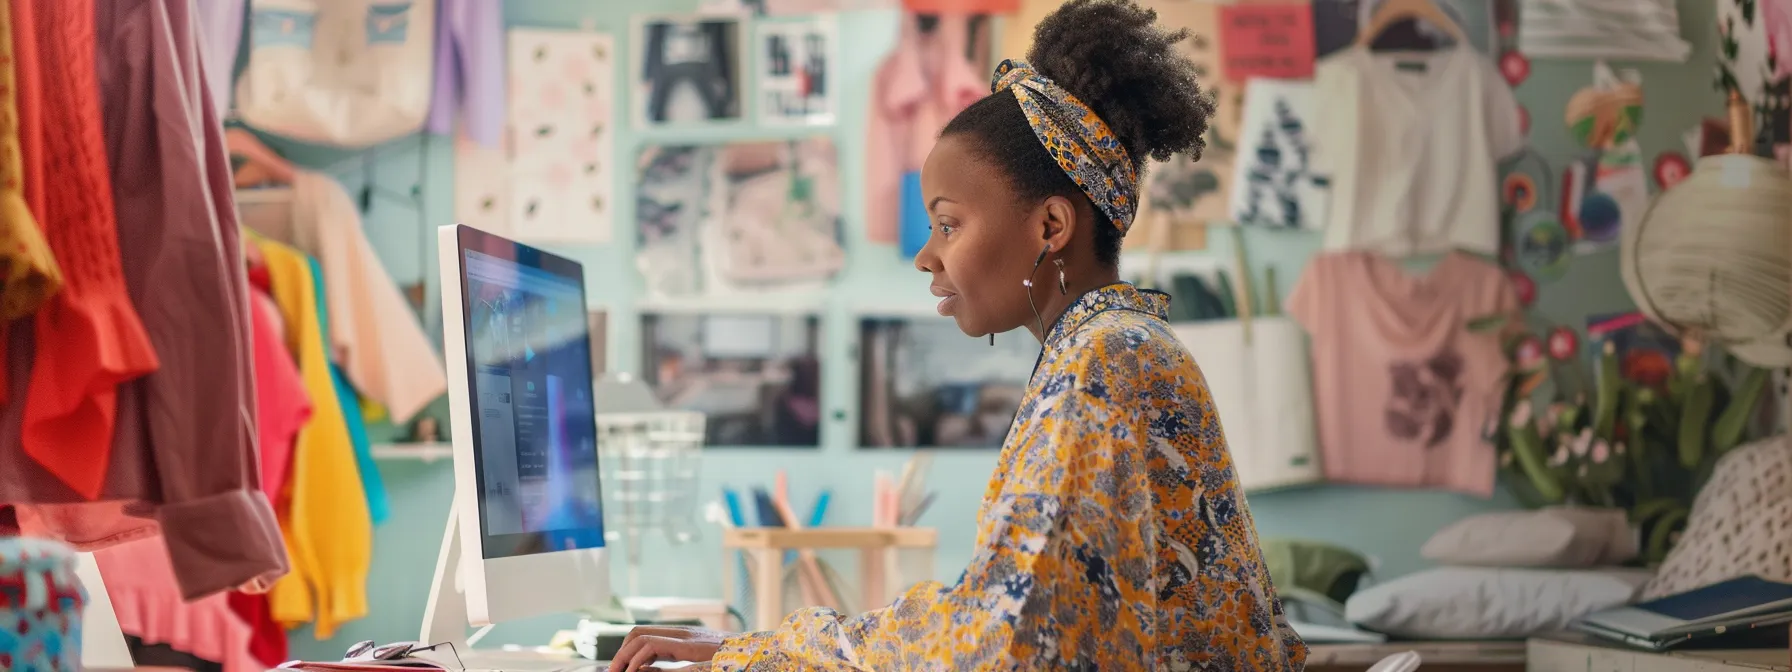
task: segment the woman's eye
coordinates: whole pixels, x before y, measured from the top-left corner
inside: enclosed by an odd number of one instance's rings
[[[939,222],[934,225],[933,229],[943,235],[950,235],[955,229],[955,227],[943,222]]]

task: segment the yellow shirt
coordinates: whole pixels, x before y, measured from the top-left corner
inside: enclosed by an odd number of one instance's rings
[[[32,313],[62,286],[61,272],[33,215],[28,208],[24,194],[24,180],[43,177],[24,175],[21,156],[19,117],[17,112],[15,64],[12,41],[12,24],[9,3],[0,2],[0,256],[6,263],[0,274],[0,320],[12,320]]]
[[[932,670],[1210,669],[1260,672],[1302,670],[1308,650],[1288,623],[1275,593],[1209,391],[1192,357],[1168,328],[1168,297],[1117,283],[1080,296],[1052,328],[983,500],[974,558],[956,585],[927,582],[910,589],[890,607],[851,617],[820,608],[797,611],[776,631],[731,636],[714,659],[715,670],[788,671],[925,669]]]
[[[372,523],[346,422],[336,393],[321,327],[310,261],[295,249],[258,237],[255,241],[267,264],[274,298],[287,328],[287,346],[296,357],[305,390],[312,401],[312,416],[296,438],[288,490],[290,503],[280,521],[294,571],[275,585],[269,597],[273,618],[290,628],[315,619],[316,638],[329,639],[340,624],[366,616],[366,579],[371,561]]]

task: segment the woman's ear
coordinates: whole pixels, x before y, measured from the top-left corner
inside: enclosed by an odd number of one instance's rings
[[[1042,229],[1043,243],[1050,245],[1052,249],[1061,251],[1069,248],[1074,235],[1077,220],[1075,204],[1069,199],[1062,196],[1055,195],[1047,198],[1044,204],[1045,215]]]

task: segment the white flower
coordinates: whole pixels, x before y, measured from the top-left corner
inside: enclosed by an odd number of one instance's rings
[[[1516,403],[1510,417],[1510,424],[1515,427],[1522,427],[1530,421],[1532,414],[1531,403],[1527,400],[1523,400]]]

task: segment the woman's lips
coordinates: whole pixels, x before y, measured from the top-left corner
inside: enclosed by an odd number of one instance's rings
[[[933,295],[941,298],[935,309],[943,316],[951,316],[958,298],[958,294],[937,286],[930,286],[930,290]]]

